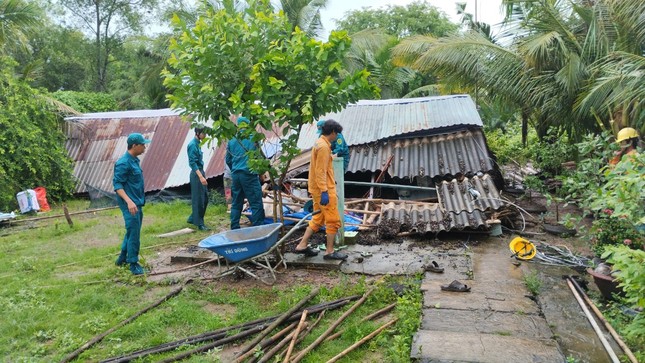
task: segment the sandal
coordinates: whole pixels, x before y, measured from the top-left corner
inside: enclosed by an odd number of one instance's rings
[[[470,292],[470,287],[456,280],[455,280],[448,285],[442,285],[441,288],[442,291],[461,292]]]
[[[306,258],[307,257],[310,257],[317,256],[319,252],[316,250],[315,250],[309,246],[308,246],[304,249],[302,249],[300,250],[296,248],[294,248],[294,253],[299,254],[304,254]]]
[[[323,257],[323,259],[328,260],[345,260],[349,257],[345,254],[341,253],[337,251],[335,251],[329,254],[325,254]]]
[[[444,268],[440,267],[436,261],[432,261],[430,265],[425,265],[424,267],[425,271],[428,271],[436,273],[442,273],[444,272]]]

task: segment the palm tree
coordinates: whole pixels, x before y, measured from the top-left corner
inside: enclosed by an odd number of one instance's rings
[[[33,3],[28,3],[22,0],[4,0],[0,2],[0,55],[5,54],[14,47],[28,47],[28,36],[29,32],[35,30],[37,26],[41,23],[41,10]]]
[[[595,88],[588,88],[599,74],[599,67],[612,49],[619,50],[640,56],[643,39],[642,19],[634,19],[636,14],[643,14],[643,1],[628,2],[609,0],[564,2],[540,0],[504,0],[507,10],[507,25],[511,36],[500,40],[501,46],[478,30],[472,30],[460,35],[440,39],[417,37],[404,41],[394,51],[396,61],[422,71],[433,71],[441,75],[444,81],[465,84],[479,84],[486,95],[515,105],[521,112],[525,131],[529,121],[533,122],[539,136],[545,136],[548,129],[554,128],[565,132],[575,140],[587,132],[607,126],[612,113],[599,100],[600,92],[595,99],[584,96]],[[609,93],[615,96],[617,89],[612,89]],[[634,94],[623,97],[628,101]],[[572,113],[577,105],[580,112]],[[600,126],[597,122],[598,118],[604,121]],[[631,22],[630,26],[625,26],[624,22]]]
[[[281,8],[288,20],[294,27],[297,26],[309,36],[314,37],[321,35],[323,28],[320,11],[326,7],[328,3],[328,0],[280,0]]]

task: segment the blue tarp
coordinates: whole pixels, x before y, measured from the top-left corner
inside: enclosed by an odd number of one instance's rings
[[[357,226],[347,224],[358,224],[362,223],[362,219],[349,215],[345,214],[344,218],[345,226],[345,231],[358,231],[358,226]],[[294,212],[292,213],[284,214],[284,217],[294,218],[297,219],[301,219],[305,217],[308,213],[304,212]],[[293,225],[298,222],[292,221],[285,221],[283,225]],[[265,221],[266,224],[273,223],[273,218],[266,218]],[[310,216],[307,220],[311,220]],[[324,231],[324,226],[323,229]]]

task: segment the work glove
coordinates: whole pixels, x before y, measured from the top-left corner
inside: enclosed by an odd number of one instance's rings
[[[329,197],[328,192],[324,191],[326,192],[322,192],[321,196],[321,200],[320,204],[323,206],[325,206],[329,204]]]

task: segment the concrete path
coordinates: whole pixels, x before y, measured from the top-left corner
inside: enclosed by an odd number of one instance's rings
[[[447,265],[442,265],[445,256],[437,256],[437,262],[447,269],[444,274],[426,273],[422,287],[424,294],[423,319],[421,327],[414,337],[412,346],[411,357],[418,362],[565,362],[564,358],[545,319],[539,313],[539,307],[529,296],[523,281],[524,268],[513,265],[507,249],[495,244],[505,242],[491,238],[479,246],[474,247],[472,256],[468,254],[454,255],[449,258],[472,259],[472,268],[471,272],[456,271]],[[471,292],[465,293],[441,291],[440,286],[448,284],[456,279],[471,287]]]

